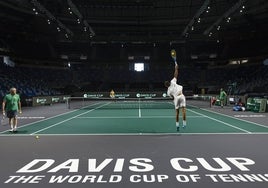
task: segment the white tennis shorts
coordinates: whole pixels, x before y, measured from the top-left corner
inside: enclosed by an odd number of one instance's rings
[[[186,107],[186,99],[184,95],[182,94],[178,96],[176,96],[174,97],[174,101],[175,109],[178,109],[182,107]]]

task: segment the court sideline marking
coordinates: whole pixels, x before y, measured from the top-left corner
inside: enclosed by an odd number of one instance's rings
[[[201,115],[207,118],[218,122],[228,126],[239,130],[247,133],[251,134],[252,132],[246,130],[235,126],[230,124],[214,118],[208,116],[201,113],[196,112],[190,109],[187,109],[190,111],[199,115]]]
[[[114,134],[108,133],[83,133],[65,134],[54,133],[56,134],[47,134],[49,133],[43,134],[39,134],[42,136],[173,136],[196,135],[237,135],[249,135],[249,133],[242,132],[238,133],[230,133],[232,132],[226,133],[183,133],[176,132],[172,133],[112,133]],[[12,137],[16,136],[21,137],[28,137],[33,136],[35,135],[25,134],[4,134],[0,136],[1,137]],[[268,133],[266,132],[257,132],[250,134],[251,135],[268,135]]]
[[[102,105],[97,107],[85,112],[72,117],[59,122],[55,124],[51,124],[53,125],[47,127],[34,132],[29,135],[33,135],[35,134],[43,131],[56,126],[60,124],[75,118],[77,117],[93,111],[107,105],[111,103],[112,102],[107,102],[109,103],[106,103]]]

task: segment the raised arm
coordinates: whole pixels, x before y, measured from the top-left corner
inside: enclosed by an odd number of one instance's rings
[[[175,65],[174,77],[177,79],[178,75],[178,64]]]

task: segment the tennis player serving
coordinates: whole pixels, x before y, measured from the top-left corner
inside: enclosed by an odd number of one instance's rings
[[[182,128],[186,128],[186,99],[184,95],[183,94],[183,86],[177,84],[178,73],[178,69],[179,69],[178,65],[175,60],[175,67],[174,78],[170,81],[165,81],[165,85],[168,89],[167,91],[167,95],[171,97],[173,99],[175,107],[176,115],[176,127],[178,132],[180,128],[179,123],[179,112],[180,108],[182,110],[183,124]]]

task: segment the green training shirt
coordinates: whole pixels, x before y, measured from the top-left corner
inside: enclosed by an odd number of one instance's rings
[[[224,98],[226,95],[225,91],[221,91],[220,94],[220,99],[224,99]]]
[[[8,94],[4,97],[3,101],[7,102],[6,103],[6,111],[10,111],[13,110],[11,111],[17,110],[18,112],[18,103],[20,100],[20,96],[17,94],[14,95]]]

